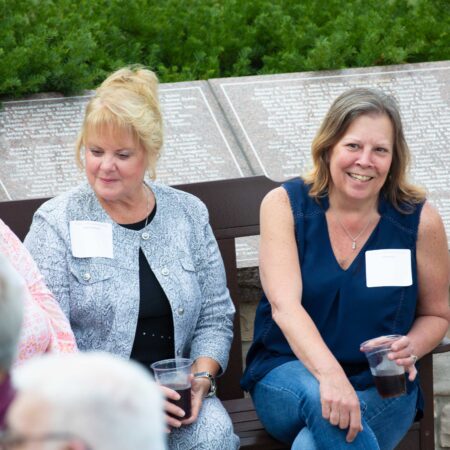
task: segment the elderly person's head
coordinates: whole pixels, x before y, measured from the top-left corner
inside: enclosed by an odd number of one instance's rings
[[[313,141],[312,146],[313,170],[304,178],[312,185],[310,195],[317,197],[325,196],[330,190],[333,184],[333,179],[330,169],[330,158],[334,147],[356,121],[365,116],[386,118],[390,123],[392,138],[392,156],[385,181],[381,189],[385,196],[397,209],[405,209],[405,203],[413,204],[423,200],[424,196],[422,191],[407,182],[407,173],[410,161],[410,151],[406,142],[399,110],[396,102],[393,97],[375,89],[363,88],[355,88],[344,92],[334,101],[327,113]]]
[[[8,372],[15,358],[17,350],[17,345],[20,335],[23,312],[23,304],[25,293],[25,285],[22,279],[12,267],[4,255],[0,255],[0,374],[4,374]]]
[[[14,384],[19,392],[8,414],[9,440],[23,443],[25,449],[39,450],[165,450],[165,438],[163,418],[163,405],[160,392],[150,375],[136,363],[124,360],[110,354],[94,352],[92,353],[65,355],[47,355],[30,361],[16,371],[14,375]]]
[[[131,67],[118,70],[108,77],[95,92],[94,96],[87,105],[83,122],[76,146],[76,155],[79,166],[85,168],[87,179],[101,201],[120,201],[139,198],[143,191],[143,180],[147,171],[153,179],[163,140],[162,119],[158,97],[157,87],[158,83],[156,75],[152,71],[139,67]]]

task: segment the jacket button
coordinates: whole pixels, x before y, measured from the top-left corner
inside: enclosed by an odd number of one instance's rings
[[[179,309],[178,307],[178,315],[182,316],[184,313],[184,308],[180,307]]]
[[[82,277],[84,281],[88,281],[92,278],[91,277],[90,273],[87,273],[87,272],[83,274]]]
[[[141,236],[143,240],[148,240],[150,237],[149,233],[147,232],[143,232]]]
[[[179,348],[176,353],[178,356],[181,354],[181,350]]]
[[[167,267],[163,267],[161,271],[162,275],[166,276],[169,275],[169,269]]]

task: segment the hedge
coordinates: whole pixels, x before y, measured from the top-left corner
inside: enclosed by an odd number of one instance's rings
[[[444,60],[450,60],[450,2],[445,0],[190,0],[0,0],[0,97],[18,97],[37,92],[56,91],[69,94],[92,88],[110,72],[125,64],[140,63],[153,68],[163,82],[192,80],[234,76],[292,72]]]

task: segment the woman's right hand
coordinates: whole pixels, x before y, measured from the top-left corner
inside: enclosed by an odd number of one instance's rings
[[[182,425],[181,421],[186,413],[182,409],[174,404],[170,400],[176,401],[180,399],[180,395],[174,390],[164,386],[160,385],[159,386],[165,398],[164,407],[166,415],[165,419],[167,425],[166,432],[170,433],[170,427],[178,428]],[[178,419],[172,416],[180,417]]]
[[[329,421],[332,425],[337,426],[341,429],[348,429],[346,439],[349,443],[353,441],[362,429],[360,405],[359,400],[353,387],[344,373],[340,374],[334,374],[325,376],[319,380],[320,386],[320,392],[322,408],[322,414],[323,418]]]

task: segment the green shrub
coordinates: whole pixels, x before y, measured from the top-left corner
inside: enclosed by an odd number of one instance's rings
[[[68,94],[92,88],[109,72],[125,64],[140,63],[155,69],[163,82],[180,81],[221,77],[316,70],[431,61],[450,59],[450,2],[444,0],[144,0],[0,0],[0,95],[17,97],[40,91],[56,91]]]

